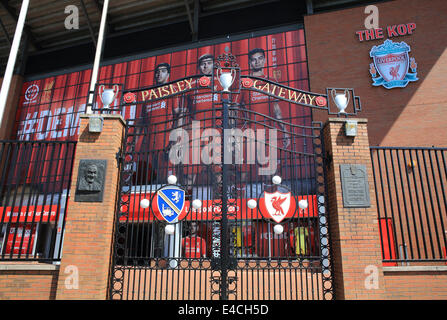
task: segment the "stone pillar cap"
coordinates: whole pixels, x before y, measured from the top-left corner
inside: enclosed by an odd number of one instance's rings
[[[80,118],[100,117],[98,116],[101,116],[104,120],[108,119],[113,120],[120,120],[120,121],[124,126],[126,122],[125,122],[124,118],[121,115],[117,114],[82,114],[81,113]]]
[[[338,117],[336,118],[328,118],[326,122],[326,123],[331,122],[346,122],[348,120],[354,120],[358,122],[359,123],[367,123],[368,121],[368,119],[366,118],[353,118],[355,117],[345,118]]]

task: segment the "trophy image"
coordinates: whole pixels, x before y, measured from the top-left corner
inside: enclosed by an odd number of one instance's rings
[[[237,73],[238,67],[236,62],[236,58],[229,52],[229,48],[227,46],[225,49],[225,53],[217,57],[215,65],[216,71],[216,75],[223,89],[223,92],[230,92],[229,89],[235,81]]]
[[[119,90],[119,86],[117,85],[113,85],[113,88],[108,88],[106,89],[104,85],[99,86],[100,97],[103,104],[103,109],[106,110],[110,109],[110,106],[114,101],[117,95]]]
[[[230,69],[222,68],[218,68],[217,70],[217,74],[219,81],[223,88],[223,92],[229,92],[229,89],[233,83],[236,76],[236,70],[234,69],[228,70]]]
[[[336,105],[339,110],[339,114],[344,114],[346,113],[345,110],[347,106],[349,103],[349,90],[347,89],[345,89],[343,93],[337,93],[336,89],[332,89],[331,92],[332,97]]]

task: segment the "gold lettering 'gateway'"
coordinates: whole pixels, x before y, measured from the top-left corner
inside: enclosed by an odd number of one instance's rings
[[[285,87],[278,84],[266,82],[257,79],[253,81],[252,86],[255,90],[277,98],[290,101],[294,103],[316,106],[317,104],[316,99],[319,95],[309,93],[298,90]],[[188,91],[193,89],[194,82],[194,78],[190,78],[184,79],[165,85],[141,91],[140,92],[138,101],[148,102],[159,99],[166,98],[173,95]]]
[[[309,105],[316,105],[315,101],[316,95],[311,94],[283,87],[278,85],[272,84],[258,80],[253,80],[253,87],[257,90],[281,99],[286,99],[296,103],[303,103]]]
[[[146,102],[157,99],[162,98],[166,98],[172,95],[191,90],[193,86],[193,78],[188,78],[190,79],[185,79],[166,85],[146,90],[140,92],[140,96],[138,100]]]

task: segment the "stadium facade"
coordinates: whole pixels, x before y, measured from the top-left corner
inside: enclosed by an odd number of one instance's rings
[[[234,8],[222,1],[172,1],[167,5],[139,8],[154,19],[152,27],[144,24],[135,10],[120,24],[119,11],[138,6],[131,2],[81,1],[86,24],[83,37],[92,37],[90,44],[72,42],[56,50],[42,48],[46,39],[33,16],[41,9],[31,4],[16,58],[7,27],[2,29],[11,46],[7,56],[17,59],[7,64],[0,100],[2,104],[0,176],[0,298],[4,299],[297,300],[348,299],[443,299],[447,297],[447,161],[446,93],[447,53],[447,26],[433,23],[447,18],[447,4],[444,0],[346,1],[234,1]],[[3,13],[15,16],[18,27],[22,20],[9,5],[3,5]],[[154,16],[158,8],[167,23],[158,25]],[[133,24],[146,27],[119,33]],[[180,6],[185,17],[174,20]],[[93,24],[91,11],[96,11],[98,25]],[[58,5],[48,0],[49,11]],[[109,20],[103,19],[110,4]]]

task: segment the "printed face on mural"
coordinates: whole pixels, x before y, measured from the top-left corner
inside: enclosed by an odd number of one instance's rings
[[[263,49],[258,48],[253,50],[249,53],[249,62],[251,70],[254,73],[258,73],[263,71],[265,64],[265,54]]]
[[[208,54],[206,54],[199,58],[199,63],[198,61],[199,66],[199,70],[201,74],[206,75],[211,75],[213,71],[213,56]]]
[[[155,84],[159,85],[160,84],[164,84],[168,82],[169,81],[170,71],[170,65],[166,63],[164,63],[159,65],[158,65],[155,70],[155,76],[154,74],[155,80]]]

